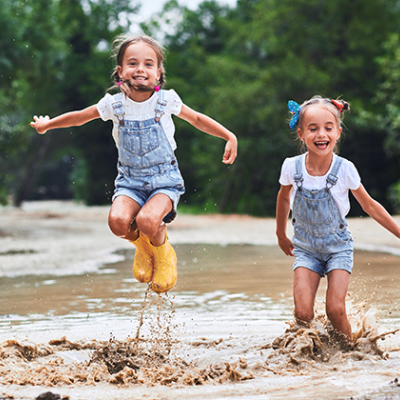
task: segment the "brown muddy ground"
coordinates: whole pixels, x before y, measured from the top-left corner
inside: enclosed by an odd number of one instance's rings
[[[12,276],[25,275],[27,267],[35,274],[57,273],[64,274],[67,268],[69,274],[96,271],[100,265],[110,262],[116,262],[118,258],[113,252],[118,249],[132,250],[132,245],[114,236],[110,231],[107,224],[108,206],[100,207],[87,207],[69,202],[32,202],[24,203],[22,209],[10,208],[0,208],[0,276]],[[223,245],[236,244],[273,245],[277,243],[275,233],[275,220],[271,218],[256,218],[248,216],[230,215],[186,215],[178,213],[177,219],[168,227],[171,244],[202,243]],[[350,229],[355,239],[355,249],[386,251],[400,256],[400,241],[370,218],[351,218],[349,221]],[[396,221],[400,224],[400,217],[395,217]],[[292,232],[289,222],[288,233]]]
[[[108,207],[87,207],[65,202],[25,203],[22,209],[0,208],[0,323],[2,340],[0,344],[0,399],[33,399],[42,392],[51,391],[63,398],[92,400],[141,399],[308,399],[400,399],[400,335],[396,332],[400,325],[400,270],[399,266],[400,242],[369,218],[350,219],[349,224],[356,243],[356,264],[349,293],[349,312],[357,340],[352,347],[344,347],[335,340],[323,309],[324,282],[320,287],[317,322],[309,326],[298,326],[291,321],[291,258],[284,256],[276,246],[275,220],[232,215],[191,216],[178,214],[177,220],[169,226],[169,236],[179,255],[179,282],[169,296],[156,296],[131,278],[132,245],[113,236],[107,226]],[[105,339],[104,331],[111,334]]]

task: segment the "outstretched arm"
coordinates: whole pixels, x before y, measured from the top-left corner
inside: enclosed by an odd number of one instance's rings
[[[292,189],[292,185],[285,186],[281,185],[281,187],[277,197],[276,216],[277,227],[276,232],[278,239],[278,243],[283,252],[287,255],[294,256],[293,251],[294,246],[290,238],[288,237],[286,232],[288,219],[290,211],[290,194]]]
[[[183,104],[180,114],[177,116],[188,122],[192,125],[198,129],[211,135],[219,137],[224,139],[227,141],[223,157],[223,163],[228,164],[232,164],[237,156],[237,139],[235,135],[220,124],[211,118],[205,115],[195,111],[187,106]]]
[[[361,186],[356,190],[351,190],[356,199],[359,203],[364,211],[369,215],[376,221],[386,229],[400,239],[400,228],[391,216],[384,207],[370,196],[367,192],[363,185],[359,185]]]
[[[85,109],[78,111],[74,111],[63,114],[51,119],[47,116],[44,117],[42,116],[37,117],[36,115],[33,117],[34,121],[29,124],[36,129],[39,134],[44,134],[47,130],[60,128],[64,128],[74,126],[79,126],[84,124],[92,120],[101,117],[97,109],[96,104]]]

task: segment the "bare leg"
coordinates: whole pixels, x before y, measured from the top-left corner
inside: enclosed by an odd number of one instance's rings
[[[141,208],[139,204],[130,198],[126,196],[121,195],[116,198],[113,203],[110,210],[108,220],[111,231],[117,236],[127,240],[132,241],[136,240],[138,236],[138,232],[136,230],[136,225],[134,222],[137,215]]]
[[[165,224],[162,221],[165,215],[171,211],[173,206],[170,198],[164,194],[160,193],[154,196],[141,208],[136,217],[136,224],[140,232],[141,232],[148,237],[153,245],[157,247],[165,243],[166,230]]]
[[[319,274],[304,267],[297,267],[294,272],[294,279],[293,290],[295,309],[294,314],[296,319],[303,322],[309,322],[313,320],[314,316],[314,306],[316,295],[319,285],[321,279]]]
[[[345,336],[348,340],[352,340],[351,326],[348,320],[346,312],[345,301],[347,293],[350,275],[346,270],[333,270],[327,275],[328,283],[326,298],[326,313],[333,326],[337,331]]]
[[[154,246],[158,246],[156,249],[164,255],[165,251],[164,246],[161,248],[165,241],[166,237],[166,230],[165,226],[162,222],[163,217],[172,209],[172,202],[169,197],[163,194],[158,194],[154,196],[141,208],[139,204],[127,196],[118,196],[114,201],[110,210],[109,217],[109,226],[112,232],[116,235],[131,242],[136,247],[134,263],[132,268],[134,277],[140,282],[147,283],[152,282],[155,275],[156,283],[152,283],[153,290],[161,292],[169,290],[176,282],[176,255],[172,248],[173,262],[167,265],[165,271],[159,267],[160,262],[155,255],[155,248],[151,245],[150,240]],[[158,256],[158,258],[164,259],[165,257]]]
[[[171,211],[173,205],[171,199],[167,196],[163,194],[157,194],[150,199],[143,207],[138,214],[136,218],[136,223],[140,232],[149,237],[152,245],[152,250],[154,257],[154,264],[153,275],[151,281],[151,286],[152,290],[158,293],[166,292],[172,289],[175,285],[177,281],[177,262],[176,253],[166,238],[166,228],[162,220],[165,215]]]

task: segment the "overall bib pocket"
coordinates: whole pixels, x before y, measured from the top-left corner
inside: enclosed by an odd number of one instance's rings
[[[157,131],[153,126],[148,128],[139,130],[131,128],[120,128],[123,139],[123,146],[126,150],[135,155],[141,156],[141,157],[149,153],[159,147],[159,139]]]
[[[294,205],[297,212],[295,213],[298,220],[301,220],[308,225],[320,225],[320,226],[329,224],[333,221],[334,215],[334,207],[331,198],[327,197],[319,199],[304,198],[304,200],[300,199],[301,196],[298,196]]]

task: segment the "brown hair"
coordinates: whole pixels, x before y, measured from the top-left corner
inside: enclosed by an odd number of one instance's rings
[[[306,101],[301,105],[301,110],[299,115],[299,119],[298,126],[301,126],[302,121],[305,113],[308,106],[315,105],[319,105],[325,108],[333,114],[337,120],[338,127],[341,127],[345,111],[349,111],[350,107],[349,103],[343,100],[339,99],[334,100],[322,97],[317,95]]]
[[[157,85],[162,88],[166,82],[164,64],[163,66],[164,54],[164,49],[160,44],[150,37],[145,35],[133,37],[123,35],[116,38],[113,43],[112,48],[113,49],[112,56],[116,61],[116,65],[111,75],[114,85],[108,90],[117,88],[121,89],[127,95],[129,91],[129,86],[134,87],[136,86],[127,81],[123,82],[119,76],[117,70],[118,66],[122,67],[123,59],[127,48],[132,44],[143,42],[152,47],[155,52],[157,57],[158,67],[161,71],[160,77]]]

